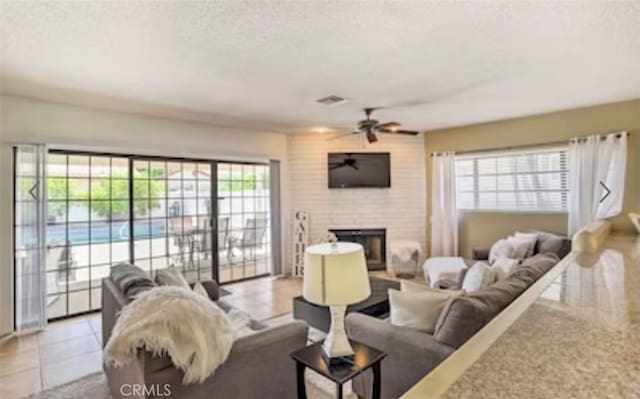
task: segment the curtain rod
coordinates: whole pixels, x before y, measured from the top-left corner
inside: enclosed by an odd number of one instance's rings
[[[460,151],[456,151],[455,154],[458,155],[488,152],[504,151],[521,149],[525,148],[544,147],[548,147],[555,146],[563,144],[567,144],[574,141],[586,141],[588,137],[582,137],[578,138],[574,138],[567,140],[548,142],[528,144],[493,148],[473,150]],[[622,133],[617,133],[615,137],[619,138],[623,135],[629,136],[631,134],[628,132],[620,132]],[[440,156],[440,152],[432,152],[430,157],[436,156]],[[605,140],[608,134],[604,134],[600,139]]]

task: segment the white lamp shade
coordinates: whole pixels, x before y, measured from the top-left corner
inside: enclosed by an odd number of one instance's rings
[[[371,293],[366,263],[363,248],[360,244],[348,242],[339,242],[333,244],[329,243],[310,246],[306,249],[303,288],[303,296],[307,301],[320,305],[344,305],[353,304],[364,300],[369,297]]]

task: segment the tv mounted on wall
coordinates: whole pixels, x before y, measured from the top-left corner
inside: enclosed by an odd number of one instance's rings
[[[329,188],[387,188],[391,186],[390,177],[390,153],[368,153],[328,153],[328,184]]]

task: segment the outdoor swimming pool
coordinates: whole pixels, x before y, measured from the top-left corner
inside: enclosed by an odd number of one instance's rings
[[[129,241],[129,222],[125,221],[113,222],[69,223],[67,229],[65,224],[53,224],[47,226],[47,241],[49,244],[56,243],[62,243],[69,240],[72,245],[78,245],[92,243],[96,244],[123,241]],[[167,234],[167,226],[164,220],[139,223],[134,224],[134,237],[136,240],[141,239],[158,238],[163,237]]]

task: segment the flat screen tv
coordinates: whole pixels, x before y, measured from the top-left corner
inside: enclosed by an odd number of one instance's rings
[[[328,184],[329,188],[385,188],[390,187],[390,153],[328,153]]]

